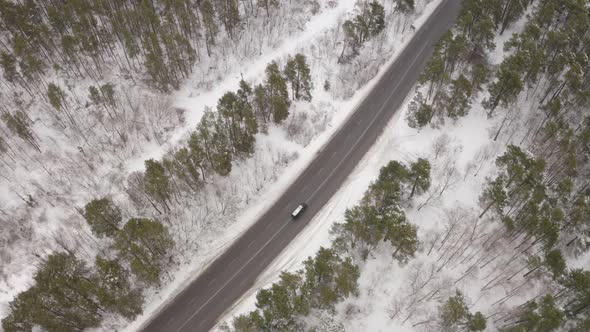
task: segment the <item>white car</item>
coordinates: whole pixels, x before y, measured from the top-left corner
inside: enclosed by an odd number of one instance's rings
[[[307,207],[307,204],[303,203],[302,203],[297,206],[297,207],[291,214],[292,218],[294,218],[294,219],[300,216]]]

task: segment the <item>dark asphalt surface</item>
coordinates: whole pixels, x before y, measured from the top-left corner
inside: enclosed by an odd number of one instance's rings
[[[303,173],[265,214],[162,311],[150,321],[143,331],[152,332],[208,331],[213,327],[221,315],[254,284],[257,277],[271,262],[310,221],[313,217],[336,192],[381,133],[391,118],[400,106],[416,81],[439,38],[454,22],[460,7],[460,0],[444,0],[421,28],[374,88]],[[290,220],[290,214],[300,202],[307,202],[309,208],[295,221]]]

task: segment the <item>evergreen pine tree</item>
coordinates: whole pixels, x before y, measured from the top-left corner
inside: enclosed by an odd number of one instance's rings
[[[58,111],[62,111],[66,106],[65,97],[65,92],[58,86],[50,82],[47,88],[47,96],[51,105]]]
[[[217,118],[214,113],[206,110],[197,127],[198,136],[206,158],[211,168],[220,175],[227,176],[231,172],[232,166],[232,153],[229,139],[226,135],[226,131],[224,129],[223,121],[221,121],[219,115]]]
[[[310,71],[309,67],[306,62],[306,58],[303,54],[299,53],[293,58],[289,59],[284,71],[286,79],[290,82],[293,99],[303,99],[307,101],[311,101],[311,91],[313,88],[313,83],[311,82]]]
[[[260,84],[255,87],[254,92],[254,96],[253,101],[254,111],[257,117],[261,119],[265,123],[269,122],[271,117],[269,97],[266,88]]]
[[[273,61],[267,66],[266,71],[267,78],[265,82],[266,94],[268,98],[269,107],[268,107],[275,123],[279,124],[288,117],[289,113],[290,102],[285,79],[280,71],[277,63]]]
[[[98,237],[113,237],[118,232],[120,224],[122,220],[121,212],[119,207],[115,205],[111,199],[106,197],[99,199],[95,199],[86,204],[83,213],[84,217],[90,226],[93,233]]]
[[[340,63],[345,60],[345,51],[347,46],[350,46],[352,52],[352,56],[356,56],[359,50],[368,39],[377,35],[385,28],[384,13],[384,8],[378,1],[372,1],[369,3],[361,3],[360,8],[357,9],[358,14],[351,19],[347,20],[343,23],[343,27],[345,38],[343,49],[338,61]]]
[[[515,326],[510,327],[507,331],[509,332],[532,331],[544,331],[548,332],[557,330],[561,324],[564,317],[563,313],[559,307],[556,307],[554,299],[551,295],[545,295],[540,301],[540,303],[533,301],[527,304],[521,318]]]
[[[203,159],[202,152],[196,154],[192,154],[190,149],[185,148],[180,148],[170,160],[165,160],[164,164],[169,168],[169,173],[174,174],[175,177],[187,185],[191,190],[196,191],[201,187],[202,183],[201,175],[200,175]],[[194,134],[190,136],[192,140]]]
[[[556,279],[560,277],[565,273],[566,269],[566,264],[565,260],[562,255],[560,250],[554,249],[555,250],[548,251],[545,255],[545,263],[551,273],[553,278]]]
[[[505,180],[501,175],[494,180],[488,182],[480,198],[480,202],[485,205],[484,209],[479,216],[479,218],[483,217],[487,212],[490,208],[495,207],[496,212],[502,216],[504,207],[507,203],[508,198],[505,189]]]
[[[420,157],[418,160],[410,164],[410,174],[409,176],[412,182],[412,187],[411,192],[409,197],[412,198],[416,192],[421,193],[427,190],[430,186],[430,171],[431,167],[429,161]]]
[[[205,175],[205,171],[206,155],[199,136],[198,132],[193,132],[190,137],[188,143],[188,157],[191,165],[200,169],[201,176],[203,181],[206,181]],[[191,178],[194,173],[190,170]],[[197,179],[193,178],[195,180]]]
[[[465,326],[467,331],[483,331],[486,327],[486,320],[482,313],[477,311],[474,315],[470,313],[466,304],[462,293],[457,290],[455,295],[449,298],[444,304],[439,307],[439,325],[442,331],[455,331],[462,330],[461,327]]]
[[[237,31],[241,22],[241,19],[239,11],[239,5],[237,0],[219,0],[214,2],[216,6],[216,10],[228,34],[229,38],[233,40],[236,36]]]
[[[32,331],[33,327],[39,324],[36,320],[36,316],[43,309],[38,305],[39,289],[34,286],[27,290],[18,294],[8,305],[9,313],[7,316],[2,319],[2,328],[4,332],[9,332]]]
[[[117,313],[128,319],[133,319],[142,312],[143,297],[139,289],[133,289],[129,281],[129,274],[120,264],[117,260],[110,260],[100,256],[96,256],[97,280],[95,285],[96,289],[96,295],[101,305],[106,309],[112,312]]]
[[[2,68],[4,77],[8,82],[13,83],[19,78],[19,76],[16,65],[16,58],[10,54],[3,51],[0,54],[0,65]]]
[[[216,22],[215,15],[215,11],[213,6],[209,0],[203,0],[200,4],[199,8],[205,30],[205,40],[208,56],[211,56],[211,46],[215,45],[216,43],[215,39],[219,29]]]
[[[500,68],[497,74],[497,80],[489,85],[490,98],[488,107],[490,117],[498,105],[506,106],[514,101],[523,88],[523,83],[521,79],[520,74],[515,68],[511,68],[503,63]]]
[[[467,114],[471,106],[472,84],[465,76],[461,75],[456,79],[451,81],[451,93],[447,105],[446,104],[447,116],[448,116],[454,119],[467,115]]]
[[[4,121],[10,132],[14,134],[25,141],[34,148],[37,152],[41,152],[40,147],[30,127],[31,123],[29,119],[25,113],[19,110],[12,114],[8,112],[3,113],[1,117]]]
[[[16,300],[11,304],[11,315],[3,320],[3,328],[7,331],[20,331],[20,327],[24,327],[36,325],[50,331],[76,331],[99,326],[105,310],[95,297],[95,280],[86,264],[70,254],[62,253],[49,255],[34,277],[35,285],[31,288],[18,296]]]
[[[168,229],[158,221],[144,218],[131,218],[118,233],[115,242],[114,247],[118,252],[121,257],[129,262],[132,271],[140,281],[153,285],[159,285],[161,275],[167,263],[166,259],[174,245],[174,242],[169,234]]]
[[[169,177],[166,172],[161,162],[151,159],[145,161],[145,168],[146,166],[144,189],[147,194],[154,200],[164,206],[167,211],[171,208],[168,205],[171,200],[172,190]]]

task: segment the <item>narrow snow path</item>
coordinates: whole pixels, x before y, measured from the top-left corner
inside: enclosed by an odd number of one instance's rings
[[[266,66],[272,61],[294,53],[299,49],[310,44],[319,33],[334,26],[343,13],[351,12],[354,8],[356,0],[339,0],[334,8],[325,8],[323,12],[313,17],[306,25],[305,30],[295,37],[284,41],[281,46],[269,52],[264,53],[257,59],[250,63],[244,64],[242,70],[230,73],[211,90],[206,92],[196,91],[190,85],[190,78],[181,90],[174,95],[174,106],[186,110],[186,115],[185,127],[177,128],[168,142],[162,145],[156,144],[138,157],[129,161],[126,168],[129,173],[144,169],[144,160],[151,159],[160,159],[168,149],[175,146],[189,135],[200,119],[206,106],[214,108],[219,98],[227,91],[237,90],[242,76],[247,81],[258,81],[262,80]]]

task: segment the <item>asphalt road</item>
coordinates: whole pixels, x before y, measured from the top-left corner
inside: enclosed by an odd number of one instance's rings
[[[144,331],[153,332],[207,331],[213,327],[221,315],[254,284],[256,279],[271,262],[310,221],[313,217],[336,192],[381,133],[416,81],[433,49],[434,45],[455,20],[460,6],[460,0],[444,0],[426,22],[373,89],[302,174],[266,213],[162,311],[145,326]],[[301,202],[307,202],[308,208],[296,221],[290,220],[290,213]]]

